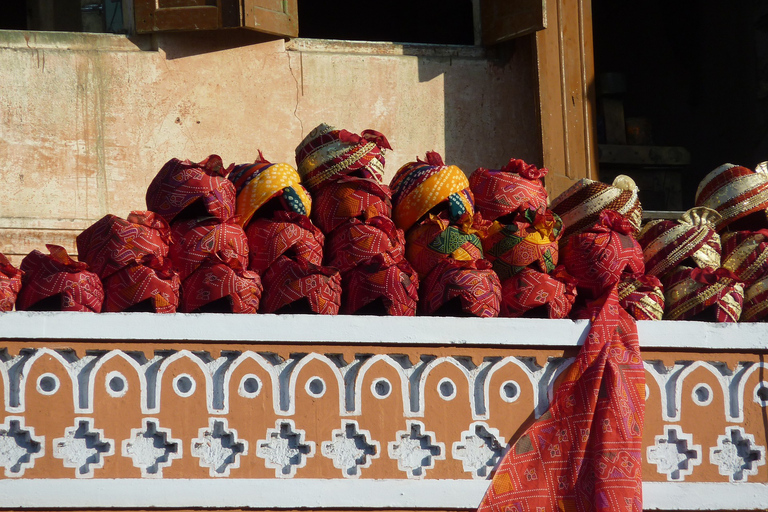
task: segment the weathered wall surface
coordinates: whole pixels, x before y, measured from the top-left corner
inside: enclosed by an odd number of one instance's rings
[[[154,174],[173,156],[198,161],[215,152],[227,162],[252,162],[260,148],[269,160],[293,162],[294,148],[310,130],[322,121],[357,132],[371,127],[384,133],[395,150],[387,154],[388,178],[403,164],[434,149],[469,173],[478,166],[499,166],[512,156],[534,161],[538,150],[534,78],[529,39],[520,39],[502,56],[488,56],[481,48],[404,46],[391,44],[344,44],[316,41],[259,41],[255,35],[237,33],[167,35],[133,41],[112,35],[0,31],[0,176],[6,192],[0,202],[0,250],[17,264],[28,251],[55,242],[74,252],[74,236],[106,213],[124,216],[132,210],[145,208],[144,193]]]

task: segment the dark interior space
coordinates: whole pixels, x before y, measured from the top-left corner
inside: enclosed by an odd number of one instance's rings
[[[627,2],[611,0],[592,0],[596,87],[598,94],[598,133],[601,179],[606,180],[620,172],[631,175],[640,186],[643,205],[648,209],[687,209],[693,205],[696,188],[700,179],[720,164],[728,162],[753,168],[768,157],[768,4],[755,0],[735,0],[731,2],[647,0],[643,2]],[[624,162],[619,158],[607,158],[604,144],[615,144],[616,140],[610,141],[612,107],[622,105],[627,131],[625,144],[683,148],[690,156],[689,161],[665,157],[664,151],[650,152],[656,157]],[[680,194],[680,205],[671,196]]]
[[[418,1],[398,0],[388,0],[384,2],[363,2],[351,4],[346,2],[323,2],[315,0],[298,0],[299,24],[299,36],[305,38],[335,39],[344,40],[473,45],[474,39],[472,0],[422,0]]]

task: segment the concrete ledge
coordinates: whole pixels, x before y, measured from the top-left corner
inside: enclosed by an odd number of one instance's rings
[[[489,484],[488,480],[383,480],[273,479],[201,479],[197,480],[169,479],[144,480],[138,479],[101,479],[83,480],[61,479],[5,479],[0,482],[0,508],[183,508],[190,507],[206,509],[241,508],[285,509],[307,508],[438,509],[473,509],[478,506]],[[768,505],[768,484],[759,484],[647,482],[643,484],[644,510],[765,510]]]
[[[481,46],[449,45],[437,45],[414,43],[403,43],[356,41],[317,39],[306,39],[299,38],[290,40],[286,44],[286,50],[290,51],[359,54],[401,56],[444,57],[475,59],[481,59],[486,58],[486,49]]]
[[[154,50],[151,35],[129,36],[114,34],[69,32],[6,30],[0,30],[0,49],[47,50],[76,51],[102,51],[121,52],[144,51]]]
[[[344,343],[367,345],[408,344],[415,345],[542,347],[565,347],[582,345],[589,328],[589,321],[529,319],[426,317],[331,316],[262,314],[252,315],[200,314],[106,313],[98,314],[59,312],[0,312],[0,339],[9,340],[150,340],[216,342]],[[744,323],[729,324],[677,321],[639,321],[638,326],[641,347],[648,349],[657,348],[723,351],[768,349],[768,325]]]

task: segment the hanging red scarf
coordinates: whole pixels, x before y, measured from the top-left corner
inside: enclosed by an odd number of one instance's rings
[[[615,286],[594,315],[590,332],[575,362],[566,372],[554,395],[549,411],[543,415],[515,442],[498,467],[478,512],[601,511],[642,512],[642,492],[641,463],[645,389],[644,370],[639,350],[636,323],[619,305]]]

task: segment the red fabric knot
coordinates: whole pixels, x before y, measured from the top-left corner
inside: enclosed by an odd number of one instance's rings
[[[545,176],[548,172],[548,168],[538,168],[532,164],[528,164],[524,161],[520,159],[516,159],[512,158],[501,170],[507,172],[515,173],[527,179],[539,179]]]
[[[631,235],[635,232],[635,228],[633,226],[626,218],[619,213],[613,210],[603,210],[600,214],[597,225],[595,227],[597,231],[599,227],[603,227],[625,235]]]
[[[426,162],[423,161],[419,158],[417,158],[417,162],[426,163],[433,166],[445,166],[442,156],[438,153],[434,151],[430,151],[426,153]]]
[[[362,138],[367,141],[375,143],[378,147],[391,150],[392,149],[388,141],[384,135],[378,131],[367,129],[362,132]]]
[[[722,267],[716,270],[709,268],[702,268],[696,267],[691,271],[690,278],[700,283],[711,285],[716,284],[721,279],[726,278],[740,283],[740,279],[730,270]]]

